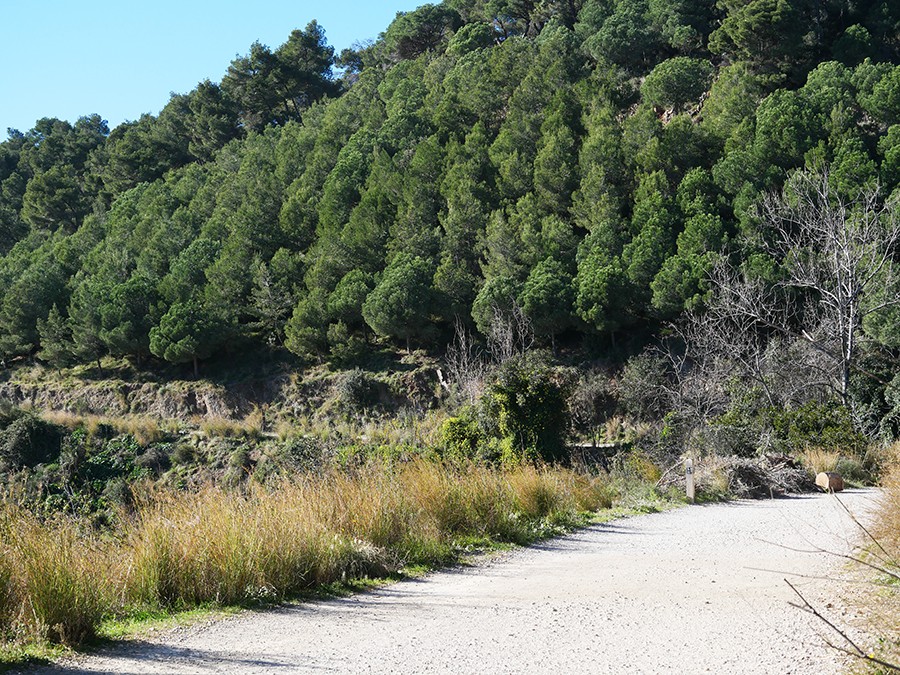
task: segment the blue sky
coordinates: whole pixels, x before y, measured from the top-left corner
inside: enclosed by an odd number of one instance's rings
[[[143,112],[158,113],[172,93],[186,93],[205,77],[218,82],[235,56],[246,53],[255,39],[274,48],[284,42],[293,28],[303,28],[314,18],[324,27],[328,41],[338,52],[354,42],[374,38],[385,29],[398,11],[410,11],[427,0],[389,0],[385,2],[357,0],[330,0],[326,2],[267,0],[237,2],[232,0],[158,0],[130,3],[87,3],[70,0],[0,0],[4,29],[0,47],[0,138],[5,140],[8,127],[26,131],[42,116],[72,120],[96,112],[109,122],[111,128],[124,121],[138,118]]]

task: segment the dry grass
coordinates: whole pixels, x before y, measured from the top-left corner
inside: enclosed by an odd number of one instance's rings
[[[653,484],[657,483],[662,478],[662,468],[651,459],[649,455],[639,451],[629,453],[625,462],[625,471],[642,481]]]
[[[21,639],[41,639],[73,644],[93,633],[103,616],[121,615],[143,609],[184,609],[209,602],[227,604],[286,597],[313,586],[359,577],[385,575],[411,564],[439,564],[453,557],[457,547],[470,540],[526,542],[580,521],[580,514],[612,505],[612,492],[604,478],[584,476],[566,469],[523,467],[503,471],[480,465],[455,466],[421,460],[393,466],[372,464],[353,472],[334,471],[323,476],[298,476],[271,486],[251,485],[242,493],[210,485],[192,493],[153,490],[138,496],[135,516],[123,519],[119,530],[102,541],[81,531],[77,522],[43,523],[30,514],[8,506],[0,510],[0,634],[13,632]]]
[[[236,420],[221,416],[197,417],[191,420],[196,423],[204,434],[210,438],[236,438],[252,440],[257,440],[262,437],[263,429],[263,413],[257,408],[242,420]]]
[[[824,472],[831,472],[835,471],[841,458],[840,453],[820,447],[806,447],[800,457],[803,464],[814,474],[818,474]]]
[[[882,494],[874,522],[870,530],[872,537],[868,546],[868,562],[885,571],[872,577],[873,570],[867,567],[858,571],[861,575],[872,583],[858,585],[849,600],[858,608],[856,613],[863,621],[862,630],[869,636],[867,651],[868,656],[900,667],[900,498],[900,444],[894,444],[884,455],[885,469],[881,482]],[[893,672],[867,659],[860,659],[856,672],[869,672],[880,673]]]
[[[626,431],[626,424],[625,420],[622,416],[616,415],[606,420],[604,424],[604,437],[607,442],[614,442],[625,437]]]
[[[727,461],[715,455],[711,455],[702,459],[695,464],[695,489],[698,496],[709,499],[724,499],[729,497],[732,492],[731,478],[729,474]]]
[[[41,522],[33,516],[11,507],[4,507],[0,514],[0,590],[3,594],[3,603],[0,607],[0,629],[7,633],[14,633],[19,640],[43,641],[48,640],[65,644],[75,644],[93,635],[104,613],[113,610],[117,604],[114,590],[121,568],[115,556],[115,547],[101,544],[98,540],[81,532],[75,522],[65,519],[50,524]]]
[[[896,563],[900,564],[900,444],[895,444],[886,454],[885,460],[886,466],[881,483],[883,494],[873,533],[880,543],[887,551]]]
[[[138,443],[145,446],[163,439],[165,431],[161,426],[160,421],[151,417],[135,415],[129,415],[114,417],[91,415],[80,415],[64,411],[43,411],[40,416],[47,421],[71,429],[82,427],[91,435],[96,435],[104,426],[113,429],[116,433],[132,435]]]

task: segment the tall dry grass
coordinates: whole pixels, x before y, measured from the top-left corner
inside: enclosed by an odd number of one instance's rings
[[[193,417],[192,421],[197,424],[206,436],[210,438],[241,438],[251,440],[257,440],[261,438],[263,433],[263,414],[258,408],[241,420],[237,420],[221,416]]]
[[[140,415],[106,416],[86,414],[82,415],[64,411],[49,410],[41,412],[41,417],[48,422],[71,429],[83,426],[90,435],[95,435],[105,426],[111,428],[120,434],[130,434],[142,445],[147,445],[162,440],[166,434],[165,426],[156,418]]]
[[[41,522],[34,515],[6,505],[0,511],[0,626],[7,633],[15,631],[20,640],[48,640],[65,644],[76,644],[93,635],[104,614],[114,609],[117,603],[115,588],[121,569],[116,557],[117,547],[103,544],[93,535],[84,533],[73,520],[64,519],[51,523]]]
[[[801,460],[811,473],[816,474],[824,472],[832,472],[836,470],[841,457],[840,453],[835,451],[820,447],[806,447],[800,455]]]
[[[882,494],[881,501],[877,514],[873,534],[878,541],[886,550],[896,565],[900,566],[900,445],[895,445],[887,454],[885,461],[886,466],[881,480]]]
[[[523,467],[504,471],[476,464],[458,466],[420,460],[400,465],[370,465],[351,472],[334,471],[323,476],[299,476],[272,486],[252,485],[242,492],[209,486],[192,493],[151,491],[138,496],[135,516],[123,519],[118,531],[101,541],[69,520],[45,524],[28,513],[6,506],[0,515],[0,628],[23,636],[72,644],[91,635],[104,617],[151,608],[184,608],[212,602],[226,604],[287,597],[316,585],[366,576],[383,576],[410,564],[437,564],[452,558],[456,547],[471,537],[524,543],[549,532],[548,527],[576,524],[581,513],[611,506],[612,493],[606,481],[564,469]]]
[[[883,451],[883,471],[880,483],[882,491],[873,521],[865,538],[865,559],[872,567],[859,568],[860,574],[871,583],[854,586],[854,591],[848,593],[850,603],[856,606],[856,615],[867,644],[864,652],[857,649],[848,652],[859,658],[860,672],[884,673],[900,671],[900,580],[900,442]]]

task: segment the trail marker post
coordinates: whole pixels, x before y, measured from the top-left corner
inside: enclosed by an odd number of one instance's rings
[[[686,493],[687,498],[690,503],[695,503],[694,469],[692,458],[688,458],[685,463]]]

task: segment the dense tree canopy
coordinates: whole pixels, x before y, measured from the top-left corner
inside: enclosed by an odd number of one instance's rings
[[[721,258],[756,260],[756,204],[799,170],[829,167],[832,188],[846,201],[878,184],[885,199],[897,191],[900,169],[900,9],[884,0],[809,2],[802,0],[552,0],[447,0],[400,14],[376,42],[342,53],[340,78],[322,27],[313,21],[275,49],[257,43],[230,64],[220,82],[205,80],[189,93],[174,95],[158,116],[146,115],[110,130],[97,114],[71,123],[43,118],[24,134],[12,129],[0,147],[0,355],[5,361],[34,355],[55,367],[111,356],[190,363],[233,348],[286,348],[307,359],[347,354],[366,340],[441,349],[458,320],[486,333],[497,316],[519,306],[545,345],[652,329],[689,311],[702,311],[709,294],[709,274]]]

